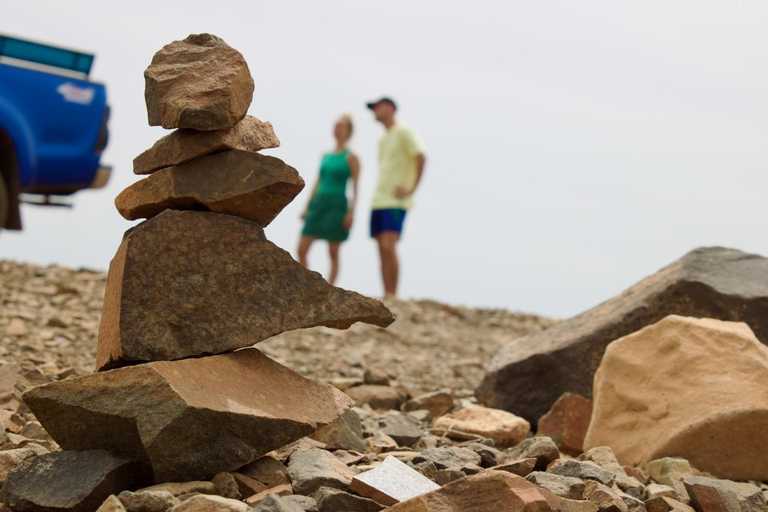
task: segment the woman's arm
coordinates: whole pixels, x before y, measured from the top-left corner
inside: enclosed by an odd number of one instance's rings
[[[358,188],[360,169],[360,162],[356,155],[349,153],[347,159],[350,169],[352,181],[352,197],[348,211],[344,219],[344,227],[348,232],[351,227],[353,220],[358,194]]]

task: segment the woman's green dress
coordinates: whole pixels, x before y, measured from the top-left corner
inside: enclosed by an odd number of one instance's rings
[[[321,161],[319,184],[315,195],[311,200],[306,216],[302,236],[308,236],[333,242],[344,242],[348,236],[348,231],[344,229],[343,222],[347,212],[348,206],[346,195],[347,182],[351,174],[348,162],[349,151],[345,149],[337,153],[326,153]]]

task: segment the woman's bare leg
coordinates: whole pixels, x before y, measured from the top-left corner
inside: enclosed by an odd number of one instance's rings
[[[339,256],[340,242],[329,242],[329,251],[331,262],[331,269],[328,281],[331,285],[334,285],[339,273]]]
[[[312,243],[316,238],[308,236],[302,236],[300,239],[297,252],[299,261],[304,267],[308,267],[307,262],[307,255],[309,250]]]

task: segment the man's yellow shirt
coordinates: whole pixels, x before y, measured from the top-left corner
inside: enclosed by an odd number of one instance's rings
[[[401,199],[395,196],[395,191],[399,186],[410,190],[414,185],[417,178],[417,168],[416,157],[424,152],[424,147],[422,142],[411,127],[401,122],[397,122],[387,130],[379,143],[379,180],[372,204],[372,209],[384,209],[399,208],[407,210],[413,205],[412,196]]]

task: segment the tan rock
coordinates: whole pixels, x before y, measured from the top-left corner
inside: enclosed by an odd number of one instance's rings
[[[96,512],[127,512],[121,501],[114,495],[110,495],[102,504],[97,510]]]
[[[254,84],[247,65],[242,55],[219,38],[209,34],[189,35],[186,39],[168,44],[155,54],[150,65],[145,71],[145,97],[150,125],[168,128],[188,128],[198,130],[217,130],[230,128],[244,117],[252,100]]]
[[[163,169],[128,187],[116,197],[115,204],[122,216],[129,220],[153,217],[165,210],[199,210],[230,214],[257,222],[265,228],[304,187],[304,182],[295,169],[276,158],[246,151],[231,150],[205,156],[180,165]]]
[[[671,486],[681,479],[686,476],[694,476],[699,473],[693,468],[687,460],[680,458],[668,457],[664,457],[659,459],[653,460],[647,463],[646,470],[651,478],[660,484]]]
[[[329,285],[320,275],[304,268],[285,251],[266,240],[262,229],[255,222],[217,213],[168,210],[129,231],[110,265],[97,350],[97,368],[101,370],[152,360],[170,360],[226,352],[251,345],[285,331],[321,325],[344,330],[359,321],[381,326],[389,325],[394,319],[390,311],[379,301]]]
[[[597,512],[597,506],[587,501],[566,500],[544,490],[516,475],[510,473],[495,471],[486,472],[460,479],[432,492],[404,501],[389,508],[387,512],[505,512],[512,510],[523,512],[546,512],[551,511],[574,512]]]
[[[165,491],[170,493],[176,497],[186,494],[192,493],[209,494],[215,494],[216,490],[213,482],[207,481],[191,481],[189,482],[169,482],[155,485],[138,490],[141,491]]]
[[[150,148],[134,159],[133,164],[134,174],[142,175],[150,174],[161,169],[179,165],[212,153],[228,150],[240,150],[255,152],[270,148],[276,148],[280,146],[280,142],[275,134],[271,123],[261,121],[251,115],[246,117],[227,130],[202,131],[186,129],[177,130],[160,139]]]
[[[6,329],[6,334],[10,336],[23,336],[27,334],[28,330],[23,320],[19,318],[12,318],[9,324]]]
[[[611,343],[595,376],[594,411],[585,442],[585,448],[604,445],[611,446],[621,464],[642,466],[651,460],[667,456],[682,456],[697,468],[721,478],[740,480],[768,480],[768,388],[762,384],[768,381],[768,348],[760,343],[746,324],[675,316],[669,316],[659,322]]]
[[[238,489],[242,497],[243,498],[247,498],[263,491],[267,489],[267,486],[263,483],[253,478],[237,472],[233,472],[232,475],[238,485]]]
[[[514,446],[521,442],[526,436],[530,430],[530,424],[524,419],[505,411],[478,406],[461,409],[455,413],[442,416],[433,422],[433,429],[439,433],[443,433],[449,437],[461,439],[466,438],[461,434],[466,433],[473,434],[492,439],[498,448],[504,448]]]
[[[428,410],[432,418],[437,418],[444,414],[449,412],[453,409],[454,403],[454,398],[450,389],[443,389],[438,391],[426,393],[416,397],[406,402],[403,406],[403,411]]]
[[[266,498],[269,494],[274,494],[278,496],[289,496],[293,494],[290,482],[285,484],[281,484],[277,486],[269,488],[246,499],[245,501],[248,505],[255,506]]]
[[[214,495],[201,495],[194,496],[171,508],[166,512],[249,512],[250,508],[247,504],[241,501]]]
[[[572,456],[576,456],[583,452],[583,443],[589,424],[592,412],[592,401],[574,393],[564,393],[553,405],[549,412],[540,418],[538,422],[536,435],[550,437],[562,452]]]
[[[219,472],[234,470],[270,451],[305,436],[319,425],[331,422],[352,405],[351,400],[333,387],[309,380],[269,359],[256,349],[246,349],[230,354],[170,362],[158,362],[128,367],[36,387],[24,394],[24,399],[51,436],[66,450],[103,449],[127,454],[152,466],[156,481],[181,481],[206,479]]]

